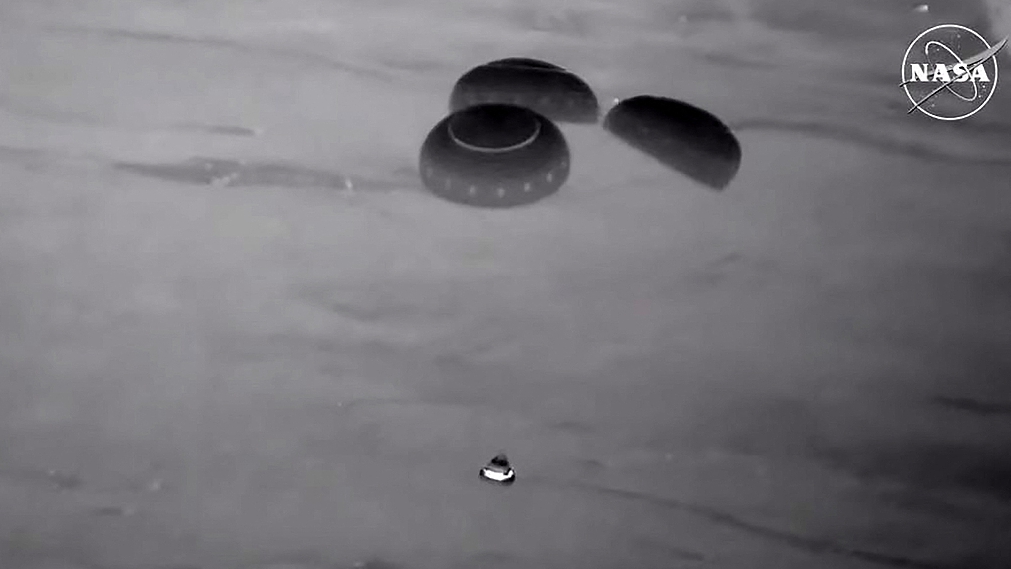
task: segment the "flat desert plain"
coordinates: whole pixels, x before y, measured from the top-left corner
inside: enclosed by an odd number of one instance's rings
[[[999,569],[1011,563],[1011,82],[972,119],[948,124],[913,113],[898,84],[903,51],[919,31],[953,21],[997,39],[1011,32],[1008,5],[941,0],[917,11],[912,3],[871,0],[583,0],[146,0],[4,0],[0,6],[0,568],[11,569],[871,568],[876,567]],[[725,191],[713,192],[628,147],[596,125],[563,125],[573,156],[571,178],[558,194],[523,209],[481,210],[445,202],[424,191],[416,172],[420,142],[443,116],[454,81],[473,65],[512,55],[545,59],[579,72],[604,103],[644,92],[681,99],[714,112],[735,130],[744,152],[739,175]],[[477,469],[504,450],[518,471],[517,483],[505,489],[481,482]],[[243,164],[254,173],[237,179],[221,174],[222,164]]]

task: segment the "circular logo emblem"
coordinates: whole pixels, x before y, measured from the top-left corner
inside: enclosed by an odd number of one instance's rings
[[[992,97],[997,85],[998,76],[997,53],[1006,45],[1008,37],[992,45],[980,34],[969,28],[954,24],[942,24],[924,31],[911,42],[903,58],[901,87],[911,102],[910,113],[917,110],[935,119],[949,121],[965,119],[980,111]]]

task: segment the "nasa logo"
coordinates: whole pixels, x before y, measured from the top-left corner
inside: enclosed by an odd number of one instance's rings
[[[912,104],[908,113],[918,110],[928,116],[939,120],[950,121],[965,119],[980,111],[992,97],[997,85],[998,75],[997,54],[1007,43],[1008,37],[993,45],[972,29],[957,24],[942,24],[924,31],[911,42],[903,58],[901,87]]]

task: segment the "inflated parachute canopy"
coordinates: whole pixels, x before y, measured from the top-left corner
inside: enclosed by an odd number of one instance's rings
[[[490,103],[510,104],[529,108],[554,121],[574,123],[598,123],[600,112],[598,101],[591,87],[581,78],[567,69],[541,60],[526,58],[508,58],[494,61],[478,66],[465,73],[455,84],[450,97],[450,111],[455,112],[474,105]]]
[[[648,154],[667,166],[713,189],[720,190],[726,188],[736,175],[741,162],[741,147],[731,129],[711,113],[687,103],[664,97],[641,95],[621,101],[608,112],[604,120],[604,128],[633,147]]]
[[[502,104],[479,104],[450,114],[433,128],[422,145],[419,160],[419,168],[423,183],[433,194],[456,203],[478,207],[501,208],[525,205],[538,201],[558,191],[568,178],[570,158],[567,142],[557,126],[541,114],[521,106]]]

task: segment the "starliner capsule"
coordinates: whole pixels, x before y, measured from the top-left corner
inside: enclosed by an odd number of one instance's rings
[[[490,482],[502,485],[510,485],[515,481],[516,475],[505,454],[499,454],[492,458],[480,471],[481,478]]]

